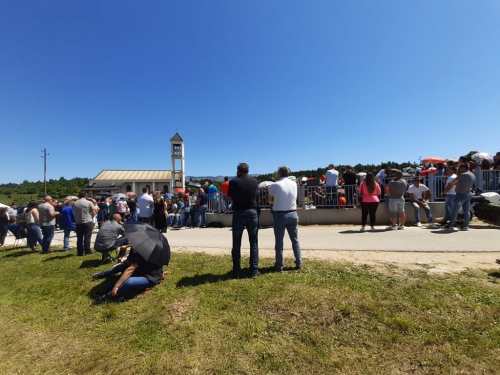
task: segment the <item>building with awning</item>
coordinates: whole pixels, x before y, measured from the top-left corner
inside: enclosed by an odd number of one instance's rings
[[[133,192],[140,196],[143,187],[148,187],[151,192],[159,190],[165,193],[173,192],[174,189],[185,185],[184,150],[184,143],[181,137],[176,133],[170,141],[171,145],[171,170],[102,170],[96,177],[89,181],[88,185],[81,189],[87,191],[91,196],[98,197],[101,195],[110,195],[118,193],[128,193]]]

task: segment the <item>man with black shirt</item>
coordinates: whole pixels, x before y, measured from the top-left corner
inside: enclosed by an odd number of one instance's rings
[[[206,213],[208,205],[208,201],[209,197],[208,196],[205,192],[203,188],[200,188],[199,191],[197,200],[198,212],[198,219],[197,228],[201,227],[206,228],[207,224],[207,218]],[[202,220],[203,222],[203,227],[202,224]]]
[[[356,182],[356,174],[352,169],[350,165],[345,166],[345,171],[342,177],[343,183],[344,184],[345,196],[347,201],[346,205],[349,206],[354,206],[354,193],[357,189]]]
[[[129,256],[124,262],[117,265],[112,269],[92,275],[94,279],[100,279],[110,277],[121,272],[122,274],[120,278],[115,284],[110,292],[100,297],[100,300],[103,301],[119,297],[131,297],[140,293],[160,283],[163,276],[163,272],[162,267],[147,261],[140,255],[131,248]]]
[[[237,177],[229,181],[228,194],[228,200],[233,202],[232,235],[232,256],[233,264],[232,277],[239,277],[241,270],[241,241],[244,229],[246,227],[249,239],[250,247],[250,268],[252,279],[260,275],[258,268],[258,247],[257,243],[258,229],[257,204],[256,198],[258,182],[255,178],[248,176],[249,170],[249,166],[245,163],[239,163],[237,169]]]

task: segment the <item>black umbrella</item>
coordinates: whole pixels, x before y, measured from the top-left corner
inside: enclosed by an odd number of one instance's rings
[[[201,188],[201,184],[197,182],[193,181],[189,181],[191,182],[188,182],[186,186],[189,187],[197,188]]]
[[[161,234],[159,230],[144,222],[126,222],[124,226],[125,237],[128,238],[133,249],[147,261],[155,264],[159,266],[168,265],[170,258],[170,247],[166,238]]]

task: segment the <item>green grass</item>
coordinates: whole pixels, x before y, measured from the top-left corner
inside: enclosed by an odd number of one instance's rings
[[[50,255],[32,254],[24,249],[0,249],[0,343],[0,373],[45,374],[379,374],[497,374],[500,355],[500,288],[494,282],[499,275],[474,272],[451,276],[431,276],[425,273],[398,269],[381,275],[369,267],[308,262],[303,271],[287,271],[282,274],[266,273],[256,279],[231,280],[226,277],[231,265],[230,258],[200,254],[174,254],[169,268],[172,272],[160,286],[126,302],[94,305],[89,293],[102,290],[103,284],[92,280],[90,275],[106,266],[94,267],[100,257],[77,258],[73,253],[54,252]],[[272,259],[262,259],[263,272],[272,264]]]
[[[18,204],[18,205],[27,203],[32,200],[39,201],[42,199],[38,197],[37,198],[37,194],[23,194],[11,193],[13,194],[5,195],[1,195],[0,193],[0,203],[10,206],[14,203]]]

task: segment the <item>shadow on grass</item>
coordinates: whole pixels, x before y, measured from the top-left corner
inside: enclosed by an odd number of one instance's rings
[[[79,268],[81,269],[92,268],[96,268],[102,264],[102,260],[100,259],[93,259],[89,260],[84,260],[80,266]]]
[[[500,278],[500,272],[496,271],[497,272],[492,272],[488,274],[488,276],[496,278]]]
[[[25,250],[23,251],[18,252],[14,253],[11,253],[4,256],[2,257],[4,258],[19,257],[32,254],[37,254],[35,253],[34,253],[30,250]]]
[[[71,254],[66,254],[68,255],[61,255],[55,256],[48,258],[44,259],[43,262],[52,261],[57,260],[66,259],[72,256]]]

